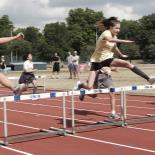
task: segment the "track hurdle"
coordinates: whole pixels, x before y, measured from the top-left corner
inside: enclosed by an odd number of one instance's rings
[[[66,99],[65,101],[66,93],[64,92],[60,92],[54,93],[56,92],[51,92],[51,93],[33,94],[17,96],[10,96],[0,97],[0,102],[4,103],[3,104],[3,138],[4,136],[3,140],[0,141],[0,144],[5,145],[7,145],[11,143],[18,142],[25,140],[30,140],[34,139],[39,136],[40,137],[46,136],[61,135],[67,135],[65,134],[66,130],[66,110],[65,105]],[[62,113],[63,121],[63,129],[41,129],[36,133],[31,134],[23,135],[8,136],[8,123],[7,104],[9,104],[9,102],[17,101],[28,100],[34,100],[43,99],[52,98],[54,97],[64,97],[62,98],[63,106],[63,115]]]
[[[82,95],[93,94],[99,94],[112,92],[115,93],[120,93],[121,99],[120,98],[121,116],[121,120],[110,120],[100,121],[92,124],[79,127],[75,127],[75,121],[74,104],[74,100],[70,100],[72,101],[72,119],[72,133],[75,134],[76,132],[80,132],[90,130],[96,128],[104,127],[109,126],[120,126],[124,127],[127,126],[128,123],[137,123],[149,121],[154,121],[155,119],[155,114],[145,114],[147,115],[141,118],[136,118],[128,119],[127,116],[127,109],[126,92],[132,91],[143,90],[148,90],[155,89],[155,85],[140,85],[138,86],[131,86],[121,87],[106,89],[102,89],[84,90],[80,90],[80,94]],[[77,95],[76,93],[73,95]]]
[[[35,75],[35,78],[38,79],[43,79],[43,89],[45,93],[46,90],[46,83],[47,75]],[[19,77],[8,77],[9,80],[19,80]]]

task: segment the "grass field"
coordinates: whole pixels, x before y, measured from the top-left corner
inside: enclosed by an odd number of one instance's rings
[[[89,72],[89,68],[79,74],[79,79],[68,79],[69,75],[69,73],[67,67],[65,67],[61,69],[60,75],[60,79],[53,79],[51,78],[52,74],[51,68],[50,68],[46,70],[39,71],[39,70],[34,74],[39,75],[47,75],[46,82],[46,88],[53,90],[68,90],[72,89],[78,80],[85,82],[88,76]],[[120,86],[140,85],[142,85],[148,84],[148,82],[142,78],[131,72],[130,70],[122,68],[120,68],[119,67],[118,72],[113,72],[112,75],[113,79],[113,83],[115,87]],[[135,64],[140,68],[146,73],[150,76],[155,76],[155,64]],[[19,76],[20,76],[21,72],[19,71],[12,71],[6,74],[8,77]],[[148,90],[146,91],[140,92],[138,93],[154,94],[154,90],[150,90],[149,92]],[[41,80],[38,80],[39,85],[42,85],[43,80],[39,79]],[[18,81],[14,81],[15,85],[17,82]]]

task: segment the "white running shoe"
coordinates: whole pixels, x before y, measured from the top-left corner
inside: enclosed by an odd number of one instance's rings
[[[110,118],[113,119],[120,119],[120,117],[116,112],[115,114],[111,114]]]
[[[74,86],[73,90],[81,90],[79,89],[83,88],[84,83],[80,82],[82,81],[77,81],[76,85]]]

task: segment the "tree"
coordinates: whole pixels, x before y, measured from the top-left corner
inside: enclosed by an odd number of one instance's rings
[[[96,12],[93,10],[86,8],[87,9],[78,8],[77,9],[71,10],[70,9],[69,16],[66,20],[67,20],[68,28],[70,32],[71,38],[70,43],[71,41],[71,48],[78,51],[80,55],[81,51],[82,52],[81,57],[81,59],[86,59],[86,57],[88,55],[87,50],[83,50],[86,49],[86,45],[89,46],[94,46],[95,48],[96,38],[96,25],[97,21],[101,20],[103,17],[103,16],[102,12]],[[87,55],[85,56],[83,55]]]
[[[59,53],[60,57],[63,59],[64,59],[66,51],[68,51],[70,48],[70,35],[67,27],[65,23],[61,22],[63,23],[56,22],[58,23],[54,23],[46,24],[44,30],[44,34],[45,40],[50,47],[51,49],[51,54],[52,56],[55,52]]]
[[[23,61],[23,56],[27,53],[32,51],[32,44],[29,42],[25,40],[20,41],[16,40],[18,41],[15,41],[8,45],[8,49],[9,53],[8,53],[9,55],[10,51],[12,51],[16,58],[15,62],[16,60],[16,62],[21,61]],[[33,55],[33,52],[32,53]]]
[[[130,60],[139,59],[140,59],[140,55],[141,57],[139,50],[139,45],[138,45],[134,43],[130,44],[122,44],[120,45],[120,49],[121,49],[123,53],[128,55]]]
[[[11,34],[11,30],[12,32],[14,27],[13,24],[10,20],[8,15],[3,15],[0,19],[0,36],[10,36]]]

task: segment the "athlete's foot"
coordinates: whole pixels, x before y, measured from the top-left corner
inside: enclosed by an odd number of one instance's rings
[[[22,95],[21,94],[20,87],[18,86],[13,90],[13,94],[16,96]]]
[[[85,84],[80,81],[77,81],[76,86],[75,85],[74,90],[81,90],[79,89],[83,88],[84,85]]]
[[[113,119],[120,119],[120,117],[116,112],[115,114],[111,114],[110,118]]]
[[[155,77],[153,77],[149,79],[148,82],[151,84],[155,84]]]
[[[79,97],[80,100],[83,101],[85,96],[85,94],[80,94]]]

